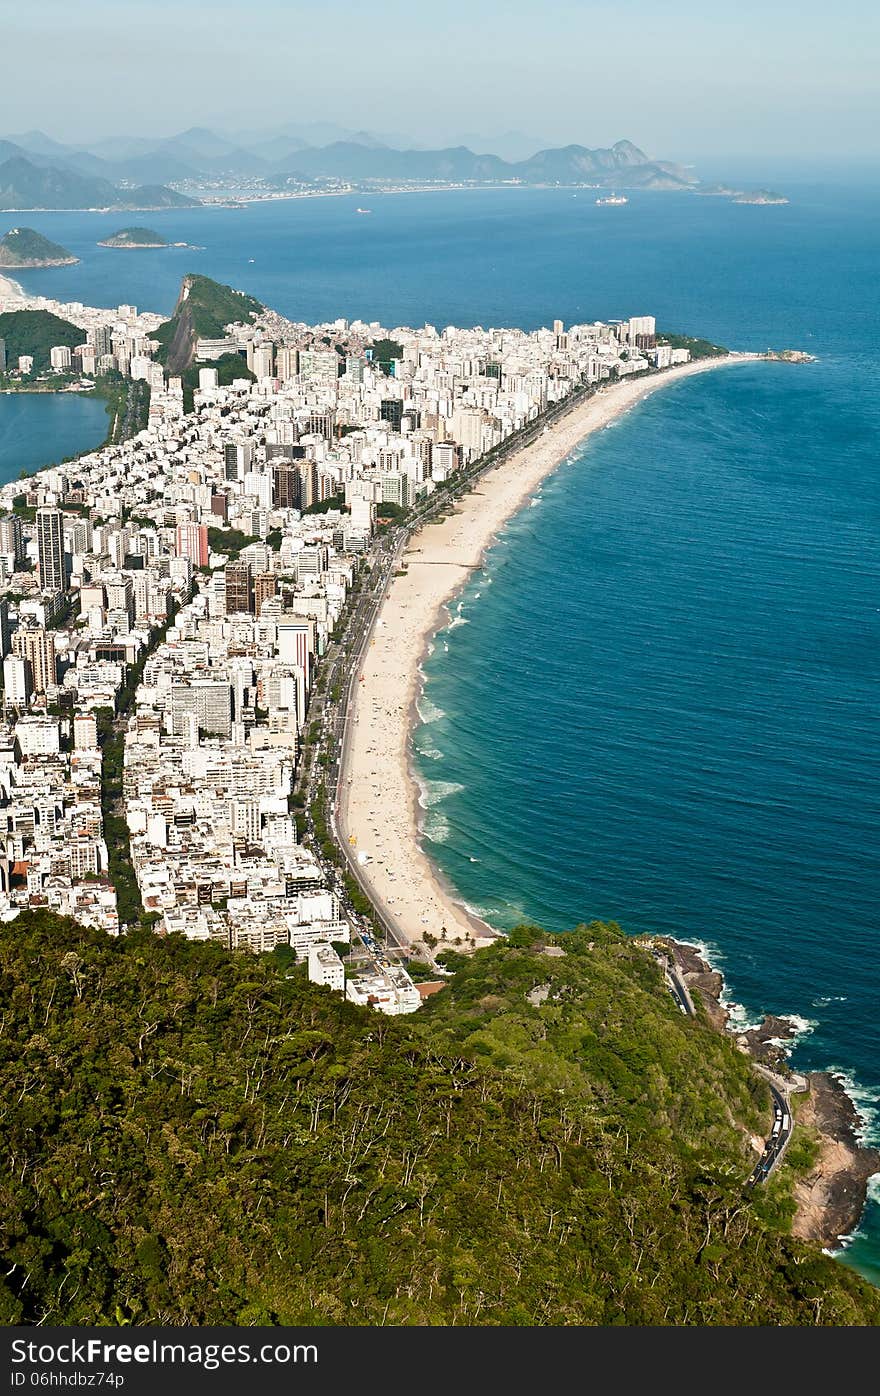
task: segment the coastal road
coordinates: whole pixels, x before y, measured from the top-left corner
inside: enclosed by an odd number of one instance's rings
[[[790,1141],[793,1130],[793,1118],[788,1091],[777,1077],[773,1076],[768,1070],[759,1066],[757,1068],[768,1083],[773,1101],[774,1119],[771,1135],[766,1141],[763,1152],[747,1181],[746,1186],[751,1187],[766,1182],[781,1160]]]
[[[652,953],[663,971],[665,980],[672,995],[681,1010],[686,1016],[695,1017],[696,1013],[694,1004],[684,979],[683,970],[678,961],[674,951],[670,954],[664,950],[655,948]]]
[[[767,1181],[785,1153],[793,1131],[793,1117],[790,1101],[790,1087],[781,1078],[759,1063],[755,1063],[753,1068],[767,1080],[773,1102],[774,1120],[770,1135],[766,1141],[761,1155],[745,1183],[750,1188]],[[684,971],[674,950],[671,955],[664,949],[653,947],[652,954],[662,969],[667,986],[682,1012],[691,1017],[695,1017],[695,1008],[684,978]]]

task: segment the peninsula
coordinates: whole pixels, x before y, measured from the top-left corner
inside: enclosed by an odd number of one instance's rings
[[[59,267],[72,265],[80,261],[63,247],[30,228],[23,227],[10,229],[0,240],[0,269],[25,269]]]
[[[98,246],[109,248],[141,250],[166,248],[170,245],[166,239],[151,229],[136,226],[124,228],[120,230],[106,239],[99,241]]]

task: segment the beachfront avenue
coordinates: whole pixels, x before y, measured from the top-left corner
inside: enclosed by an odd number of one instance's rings
[[[420,548],[444,541],[478,475],[493,480],[489,519],[500,491],[510,512],[533,473],[590,429],[597,403],[615,393],[633,401],[661,370],[687,364],[689,349],[658,341],[653,317],[536,330],[385,327],[346,320],[306,327],[264,310],[246,324],[227,325],[223,342],[199,343],[198,387],[185,397],[183,381],[153,360],[153,342],[142,334],[137,347],[149,361],[149,422],[133,438],[3,487],[0,557],[15,600],[2,617],[5,698],[0,760],[8,818],[0,869],[0,915],[11,920],[25,907],[46,907],[114,934],[136,924],[257,953],[281,948],[308,962],[310,978],[390,1014],[415,1011],[423,999],[393,949],[433,961],[432,947],[446,939],[473,947],[492,933],[431,887],[424,854],[415,849],[409,904],[377,828],[405,819],[417,844],[417,811],[406,769],[410,696],[360,719],[357,700],[384,639],[378,608],[408,588]],[[371,756],[357,745],[371,728],[378,744],[392,734],[405,779],[389,808]],[[241,357],[242,377],[223,382],[209,357]]]

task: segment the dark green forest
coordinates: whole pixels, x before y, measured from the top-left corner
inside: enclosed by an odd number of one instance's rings
[[[62,345],[72,349],[85,341],[85,330],[49,312],[40,310],[21,310],[0,314],[0,336],[6,344],[8,370],[16,368],[18,356],[31,355],[34,360],[34,377],[50,367],[50,352],[52,347]]]
[[[1,1316],[4,1323],[339,1324],[859,1324],[880,1322],[880,1296],[853,1273],[786,1234],[791,1209],[785,1170],[767,1192],[747,1194],[748,1132],[767,1124],[770,1104],[742,1054],[703,1021],[684,1019],[663,987],[652,957],[613,927],[595,924],[554,939],[526,929],[465,961],[451,955],[455,976],[419,1015],[396,1021],[355,1007],[309,982],[288,954],[256,958],[140,931],[116,940],[45,913],[29,912],[0,928],[0,1070],[3,1123],[0,1135]]]

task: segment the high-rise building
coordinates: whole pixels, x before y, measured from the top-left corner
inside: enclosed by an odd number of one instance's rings
[[[654,316],[642,316],[640,317],[631,317],[628,323],[628,338],[631,345],[641,349],[650,349],[655,347],[656,341],[656,321]]]
[[[57,685],[56,653],[53,634],[40,627],[19,627],[12,636],[12,649],[14,654],[27,661],[32,678],[33,691],[44,695],[49,688]]]
[[[301,490],[299,469],[289,462],[285,462],[272,467],[272,504],[274,508],[300,508]]]
[[[225,569],[225,605],[227,614],[251,613],[252,607],[252,592],[250,578],[250,569],[246,563],[235,563],[229,562]]]
[[[25,559],[25,553],[22,530],[21,520],[17,515],[9,514],[0,519],[0,553],[11,554],[14,559],[14,566],[17,571]]]
[[[50,352],[50,366],[57,371],[66,371],[71,368],[72,360],[71,349],[67,346],[59,345],[51,347]]]
[[[62,512],[57,508],[45,507],[38,509],[36,518],[37,526],[40,585],[46,590],[61,591],[66,590],[67,581],[64,561]]]
[[[303,461],[300,467],[300,509],[308,509],[318,501],[318,475],[316,463],[312,461]]]
[[[277,645],[279,659],[282,663],[296,665],[304,672],[307,691],[311,687],[310,678],[311,654],[313,644],[314,622],[308,619],[286,617],[279,621],[277,632]]]
[[[254,613],[259,617],[264,600],[277,595],[278,585],[276,574],[271,573],[261,573],[254,578]]]
[[[10,629],[8,600],[4,597],[0,599],[0,659],[4,658],[10,653],[11,635]]]
[[[274,345],[268,344],[255,346],[253,353],[253,371],[257,379],[271,378],[273,373],[274,359]]]
[[[178,556],[188,557],[195,567],[207,566],[209,559],[208,530],[207,526],[192,522],[177,524],[176,535],[176,552]]]
[[[111,327],[107,325],[100,325],[87,330],[87,342],[94,346],[95,354],[98,359],[102,356],[112,354],[112,334]]]
[[[4,707],[26,708],[33,690],[32,677],[27,659],[15,654],[10,654],[3,659]]]
[[[231,731],[231,690],[229,684],[221,680],[195,679],[190,683],[173,683],[171,689],[171,713],[173,734],[179,736],[184,735],[187,715],[193,715],[197,721],[198,729],[210,735],[229,736]]]
[[[84,750],[96,749],[98,745],[97,736],[97,725],[95,716],[91,713],[83,713],[74,715],[73,724],[74,745],[77,750],[86,749]]]

